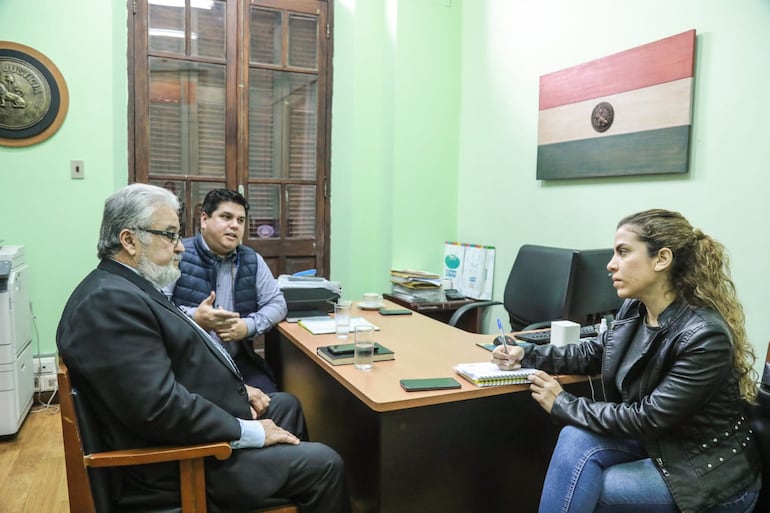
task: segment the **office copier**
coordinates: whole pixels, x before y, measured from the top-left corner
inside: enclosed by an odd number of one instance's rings
[[[1,246],[0,251],[0,436],[15,435],[32,405],[34,390],[34,381],[32,359],[32,317],[30,301],[28,267],[25,262],[23,246]]]

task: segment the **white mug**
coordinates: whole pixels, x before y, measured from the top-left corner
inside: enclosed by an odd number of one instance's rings
[[[370,305],[378,305],[382,303],[383,299],[382,295],[378,293],[368,292],[363,294],[363,303]]]
[[[578,343],[579,341],[580,324],[567,320],[551,321],[551,344],[558,347],[562,347],[568,344]]]

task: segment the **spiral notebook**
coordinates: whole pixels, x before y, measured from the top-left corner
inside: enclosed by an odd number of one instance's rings
[[[527,376],[534,373],[536,369],[530,368],[522,368],[514,370],[500,370],[496,364],[489,362],[477,362],[475,363],[461,363],[456,365],[454,370],[461,376],[477,386],[482,387],[516,384],[528,384]]]

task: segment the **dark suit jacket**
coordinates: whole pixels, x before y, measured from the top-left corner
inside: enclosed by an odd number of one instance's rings
[[[238,373],[205,335],[153,285],[130,269],[112,260],[104,260],[76,288],[65,307],[57,332],[57,343],[61,357],[69,369],[72,381],[89,402],[103,425],[103,436],[108,445],[116,449],[169,444],[187,444],[237,440],[240,436],[240,427],[236,418],[251,419],[246,390]],[[178,467],[173,463],[129,468],[122,471],[116,492],[124,501],[132,501],[132,496],[140,496],[147,500],[174,500],[178,491]],[[208,479],[228,479],[228,474],[242,472],[248,457],[239,465],[243,451],[237,451],[227,462],[207,462]]]

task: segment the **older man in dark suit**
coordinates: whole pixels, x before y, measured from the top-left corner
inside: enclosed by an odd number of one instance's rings
[[[325,513],[347,512],[350,508],[341,458],[331,449],[321,444],[301,441],[304,421],[299,403],[290,394],[280,393],[268,396],[245,384],[225,350],[168,300],[160,289],[178,277],[178,256],[185,250],[179,241],[178,200],[171,192],[151,185],[133,183],[106,199],[98,247],[99,265],[74,291],[64,310],[57,332],[57,345],[73,381],[98,414],[104,438],[113,450],[164,444],[192,444],[227,440],[237,449],[227,461],[206,461],[207,493],[213,510],[240,511],[254,509],[270,496],[288,497],[300,505],[301,511]],[[116,504],[172,502],[178,499],[178,467],[172,463],[121,469],[115,492]]]

